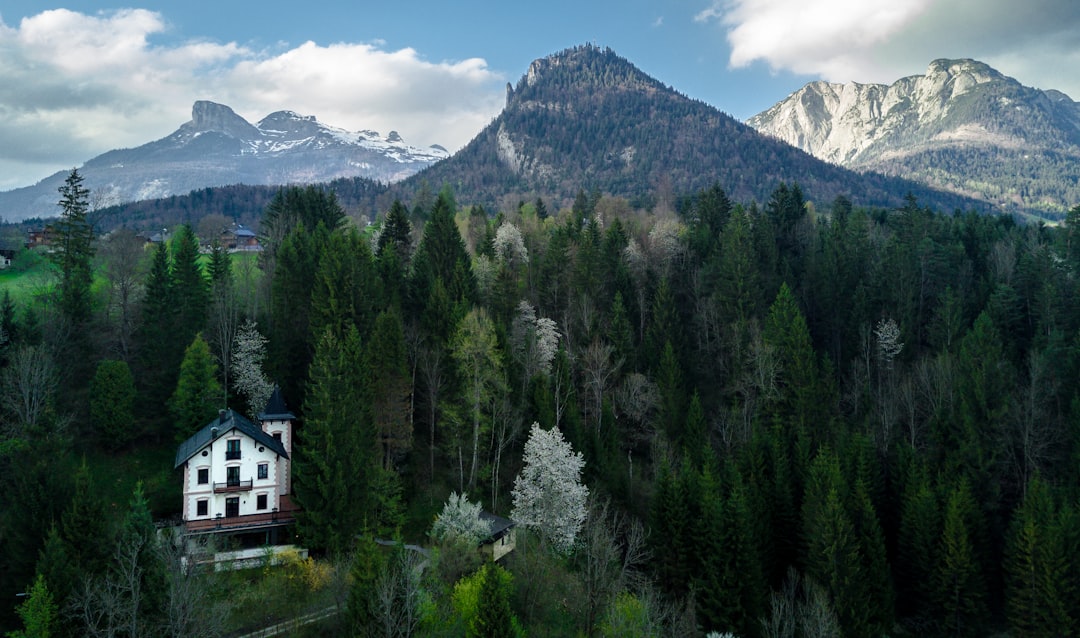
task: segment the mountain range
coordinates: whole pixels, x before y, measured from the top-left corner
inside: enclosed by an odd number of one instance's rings
[[[898,178],[852,172],[757,131],[709,105],[687,97],[647,75],[609,49],[589,45],[577,47],[534,61],[515,86],[508,85],[505,109],[462,150],[392,188],[404,197],[420,183],[453,185],[460,201],[497,205],[504,196],[527,200],[535,196],[553,199],[558,207],[570,205],[579,189],[624,197],[646,208],[667,194],[686,195],[719,183],[734,200],[764,202],[780,182],[798,183],[808,198],[826,204],[842,193],[862,205],[898,206],[909,191],[921,201],[948,210],[973,207],[974,201]]]
[[[363,177],[388,183],[400,180],[450,155],[442,146],[423,148],[407,145],[394,130],[384,138],[374,131],[351,132],[318,122],[314,116],[303,116],[288,110],[273,113],[252,125],[227,106],[207,101],[196,101],[192,109],[192,119],[169,136],[132,149],[113,150],[87,161],[79,170],[92,193],[95,207],[180,195],[203,188],[235,184],[269,185],[325,183],[340,178]],[[0,215],[9,221],[57,215],[57,190],[68,173],[62,171],[32,186],[0,193]]]
[[[924,74],[902,78],[889,85],[875,84],[812,82],[747,122],[751,127],[828,161],[848,168],[903,177],[993,204],[998,210],[1034,213],[1056,218],[1080,201],[1080,104],[1059,91],[1030,88],[983,63],[969,59],[932,61]]]
[[[907,193],[936,210],[1007,210],[1055,216],[1080,199],[1076,173],[1080,126],[1077,104],[1062,93],[1026,88],[979,62],[936,60],[926,74],[883,85],[813,83],[746,123],[660,83],[609,49],[586,44],[534,61],[515,85],[507,84],[504,110],[453,157],[440,147],[421,149],[406,145],[394,132],[384,138],[371,131],[350,133],[288,111],[273,113],[253,126],[224,105],[196,101],[191,120],[168,137],[134,149],[112,151],[87,162],[81,170],[100,203],[171,196],[139,214],[159,222],[192,221],[202,208],[187,199],[212,200],[212,192],[186,193],[221,184],[335,183],[354,191],[352,215],[374,216],[390,197],[410,201],[448,184],[462,204],[483,204],[491,210],[541,196],[555,209],[569,207],[580,190],[623,197],[636,207],[650,208],[719,184],[734,201],[764,203],[781,182],[799,184],[808,200],[825,207],[840,194],[861,206],[901,206]],[[59,173],[33,187],[0,194],[0,214],[9,220],[56,214],[56,189],[65,174]],[[388,190],[356,182],[357,176],[391,184]],[[262,210],[235,209],[235,216],[256,219]]]

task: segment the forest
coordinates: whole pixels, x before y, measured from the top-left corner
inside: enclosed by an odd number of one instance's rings
[[[191,225],[177,225],[168,241],[149,248],[129,229],[95,236],[80,175],[74,170],[61,190],[49,286],[0,299],[0,475],[0,627],[17,636],[237,636],[265,621],[309,613],[298,600],[334,610],[291,635],[406,636],[985,636],[1068,636],[1080,625],[1080,359],[1080,205],[1058,226],[1020,224],[1011,217],[930,210],[911,195],[897,209],[863,208],[841,195],[830,202],[808,202],[798,184],[778,183],[766,201],[733,202],[719,184],[643,211],[624,199],[580,190],[572,206],[557,211],[540,197],[497,212],[458,204],[449,185],[414,202],[393,201],[371,227],[355,223],[328,188],[282,187],[267,203],[258,225],[263,251],[256,260],[201,243]],[[275,383],[300,419],[294,457],[297,541],[313,558],[228,575],[189,569],[155,525],[179,515],[180,480],[171,470],[175,447],[226,407],[252,415]],[[480,509],[517,520],[517,549],[496,564],[480,560],[469,525]],[[377,545],[376,537],[424,545],[429,557]]]

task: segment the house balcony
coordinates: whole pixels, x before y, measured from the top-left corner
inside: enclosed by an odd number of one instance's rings
[[[251,479],[244,481],[229,481],[222,483],[214,482],[214,493],[224,493],[249,491],[253,489],[253,480]]]
[[[186,532],[190,534],[210,534],[222,532],[229,532],[246,531],[290,525],[295,521],[295,514],[299,509],[292,501],[290,495],[281,495],[279,499],[279,507],[266,512],[239,516],[227,516],[185,521]]]

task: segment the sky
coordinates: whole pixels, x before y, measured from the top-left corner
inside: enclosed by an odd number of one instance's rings
[[[503,108],[506,83],[517,83],[531,61],[586,42],[609,48],[665,84],[743,120],[771,106],[811,80],[887,83],[922,72],[936,58],[976,58],[1031,87],[1060,90],[1080,100],[1080,3],[1075,0],[1027,0],[1019,11],[1014,0],[551,0],[525,3],[475,0],[288,1],[188,0],[182,3],[149,0],[128,4],[74,0],[53,6],[38,0],[4,0],[0,5],[0,191],[30,185],[57,171],[70,169],[110,149],[132,147],[165,137],[190,119],[192,103],[204,99],[226,104],[253,124],[274,111],[291,110],[347,130],[397,131],[411,145],[439,144],[454,152],[476,135]]]

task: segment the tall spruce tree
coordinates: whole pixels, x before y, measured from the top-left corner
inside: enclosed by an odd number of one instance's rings
[[[145,398],[144,406],[153,406],[146,416],[156,416],[160,414],[160,406],[164,404],[175,388],[184,345],[176,336],[178,316],[170,270],[170,260],[167,247],[163,241],[154,250],[147,279],[139,324],[136,332],[139,374],[135,375],[140,383],[141,393]]]
[[[182,343],[188,343],[205,328],[209,306],[209,283],[200,264],[200,253],[198,240],[190,226],[185,224],[180,227],[173,240],[172,280],[173,298],[176,305],[177,318],[176,329],[171,338],[178,339]]]
[[[73,168],[59,189],[61,214],[59,220],[49,227],[51,251],[49,256],[58,267],[60,278],[57,286],[60,309],[66,319],[71,322],[74,335],[82,332],[84,324],[90,319],[91,311],[92,260],[94,253],[93,243],[94,233],[87,216],[89,190],[82,186],[84,178]]]
[[[359,332],[353,326],[341,339],[326,329],[319,341],[310,371],[309,394],[305,401],[305,426],[299,436],[296,448],[294,493],[302,511],[298,516],[298,530],[305,543],[314,549],[338,553],[348,550],[352,545],[354,533],[365,528],[378,530],[379,521],[373,509],[377,444],[366,401],[362,363],[362,351]]]
[[[219,409],[225,407],[221,402],[222,392],[217,376],[217,366],[209,347],[200,332],[187,348],[181,366],[176,388],[168,403],[168,407],[176,429],[176,438],[178,442],[186,439],[212,420]]]
[[[952,636],[972,636],[981,635],[986,622],[988,610],[986,604],[987,589],[985,580],[972,535],[971,519],[977,506],[964,482],[951,491],[946,502],[943,526],[938,546],[938,561],[932,577],[936,603],[945,632]]]
[[[382,451],[381,462],[384,470],[393,471],[412,444],[412,422],[409,407],[409,400],[412,390],[408,373],[406,348],[400,316],[395,311],[384,311],[375,319],[373,331],[365,349],[364,366],[367,376],[367,399],[373,424]]]

